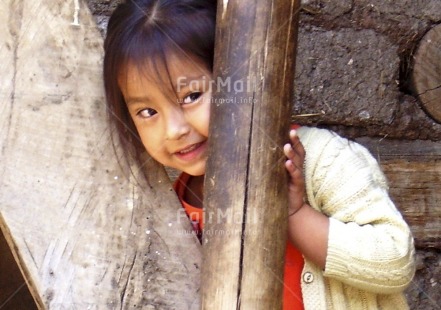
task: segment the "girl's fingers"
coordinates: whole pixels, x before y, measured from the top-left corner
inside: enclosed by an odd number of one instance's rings
[[[296,131],[297,130],[291,130],[289,134],[291,142],[292,145],[295,152],[296,153],[302,157],[304,157],[305,153],[302,143],[301,143]]]
[[[291,190],[301,192],[303,192],[304,178],[302,170],[299,169],[295,166],[289,160],[285,162],[285,167],[289,175],[289,184],[294,187],[291,188]]]
[[[295,132],[296,131],[291,131],[290,134],[291,144],[289,143],[285,144],[283,150],[284,148],[284,153],[288,160],[290,160],[295,167],[301,171],[303,168],[304,159],[305,153],[303,146],[298,138],[298,137]]]
[[[287,159],[285,162],[285,167],[291,176],[291,177],[296,178],[302,177],[303,165],[302,166],[303,161],[296,155],[292,148],[289,144],[288,144],[284,146],[285,156],[286,154]]]
[[[287,158],[287,159],[291,161],[293,165],[299,167],[302,165],[303,161],[303,157],[298,154],[295,149],[290,145],[292,144],[285,144],[284,147],[284,153]]]
[[[294,151],[291,145],[291,144],[288,143],[284,145],[283,149],[284,153],[287,158],[292,159],[294,156]]]
[[[283,148],[284,153],[286,157],[285,168],[290,176],[289,181],[289,205],[290,215],[298,211],[304,203],[304,199],[305,183],[303,173],[303,168],[305,153],[303,146],[298,137],[296,131],[291,130],[289,134],[290,139],[290,143],[285,144]]]
[[[290,174],[293,174],[294,173],[296,169],[291,160],[288,159],[285,163],[285,166],[287,170]]]

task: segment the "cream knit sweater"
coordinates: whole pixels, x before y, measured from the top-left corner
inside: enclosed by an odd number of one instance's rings
[[[327,130],[302,127],[297,131],[306,151],[305,165],[304,169],[308,202],[315,209],[327,215],[330,219],[328,246],[325,270],[321,270],[306,259],[301,282],[305,310],[334,309],[392,309],[396,310],[409,309],[402,292],[411,281],[415,271],[413,239],[409,228],[389,197],[386,180],[376,161],[365,148],[358,144],[349,141]]]

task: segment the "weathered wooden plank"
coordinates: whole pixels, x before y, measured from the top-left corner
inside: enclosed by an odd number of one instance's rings
[[[224,82],[223,88],[215,89],[210,120],[210,156],[208,160],[204,194],[207,219],[203,238],[204,258],[202,277],[202,309],[281,309],[282,304],[284,255],[286,246],[287,210],[288,201],[286,175],[283,164],[284,155],[281,148],[288,139],[289,118],[293,93],[291,87],[294,76],[295,50],[297,29],[297,14],[299,1],[230,1],[218,1],[218,7],[214,74],[216,81]],[[244,85],[236,90],[236,85]]]
[[[404,141],[385,139],[362,138],[356,140],[369,148],[380,163],[389,181],[391,196],[396,204],[411,227],[417,247],[426,247],[441,248],[441,144],[437,142],[417,140],[413,141]]]
[[[133,165],[133,176],[124,162],[117,163],[110,141],[110,132],[107,128],[101,78],[102,40],[85,5],[79,1],[80,12],[75,10],[74,1],[22,1],[5,0],[0,3],[0,19],[6,22],[6,29],[0,33],[1,74],[0,79],[0,144],[1,150],[0,173],[0,199],[1,227],[35,299],[39,308],[64,309],[142,308],[189,309],[198,307],[200,252],[197,239],[185,231],[191,231],[164,171],[152,161],[146,161],[144,166],[148,171],[148,184],[143,178],[141,172]]]

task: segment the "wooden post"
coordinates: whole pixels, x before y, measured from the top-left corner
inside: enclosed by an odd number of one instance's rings
[[[292,99],[299,4],[299,0],[271,1],[261,1],[225,0],[218,3],[215,61],[210,136],[210,154],[205,182],[205,229],[203,239],[204,262],[202,272],[202,309],[281,309],[282,303],[284,257],[286,242],[287,216],[287,183],[282,146],[287,142]]]

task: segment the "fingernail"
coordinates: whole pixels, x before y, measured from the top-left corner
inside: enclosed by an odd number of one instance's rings
[[[290,137],[295,137],[296,135],[296,130],[293,129],[289,131],[291,132],[289,133]]]

